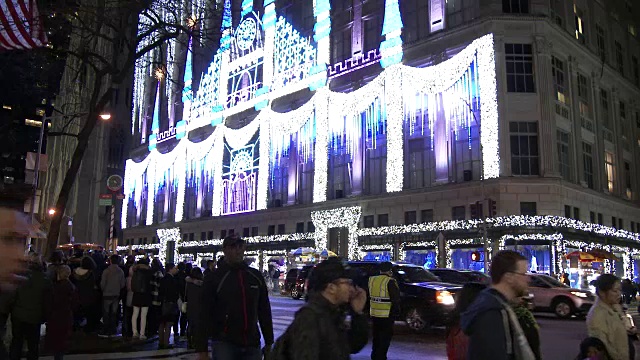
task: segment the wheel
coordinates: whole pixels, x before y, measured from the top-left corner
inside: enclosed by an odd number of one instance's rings
[[[428,329],[428,322],[425,318],[423,314],[419,309],[415,308],[410,308],[407,312],[405,316],[405,321],[408,327],[412,330],[416,332],[422,332]]]
[[[291,290],[291,297],[296,300],[301,298],[301,294],[297,286],[294,285]]]
[[[555,301],[552,307],[552,308],[554,312],[557,317],[565,319],[570,317],[572,315],[573,311],[573,307],[570,301],[566,299],[559,299]]]

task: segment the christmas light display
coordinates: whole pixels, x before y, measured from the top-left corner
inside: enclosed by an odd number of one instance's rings
[[[386,68],[395,64],[401,63],[403,55],[403,43],[401,37],[403,27],[398,0],[385,0],[385,10],[382,33],[381,35],[385,36],[385,40],[380,44],[381,61],[380,59],[381,67]]]
[[[168,242],[173,240],[174,244],[174,254],[173,256],[174,262],[178,260],[180,256],[178,250],[182,239],[181,236],[180,228],[169,228],[167,229],[159,229],[156,231],[160,246],[159,249],[159,255],[158,257],[161,263],[165,265],[167,258],[167,252]]]
[[[315,235],[315,249],[320,250],[327,249],[328,231],[331,228],[335,228],[346,227],[349,233],[348,250],[348,255],[349,259],[355,260],[359,259],[360,252],[359,248],[357,228],[361,214],[361,207],[356,206],[352,207],[344,207],[330,210],[316,211],[311,212],[311,217],[316,230]]]

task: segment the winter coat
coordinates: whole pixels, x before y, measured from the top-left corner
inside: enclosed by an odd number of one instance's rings
[[[70,347],[70,342],[73,330],[74,314],[79,302],[77,290],[73,284],[67,279],[55,282],[53,286],[52,298],[50,299],[51,305],[48,312],[45,342],[45,348],[52,353],[65,353]]]
[[[214,340],[219,340],[240,346],[260,347],[261,333],[266,344],[273,344],[274,340],[272,319],[267,287],[261,273],[243,263],[231,265],[224,262],[205,279],[204,286],[204,293],[206,304],[207,318],[211,320],[211,329]],[[260,325],[260,331],[258,327],[258,321]]]
[[[132,306],[141,307],[150,307],[152,303],[152,284],[153,274],[149,266],[145,265],[136,265],[133,269],[133,275],[128,278],[132,282],[134,277],[142,276],[144,280],[147,285],[146,287],[147,291],[143,292],[137,292],[132,290],[133,294],[132,301]]]
[[[117,265],[112,264],[108,268],[103,271],[101,280],[100,285],[104,298],[117,298],[121,296],[121,291],[126,285],[124,274],[123,270]]]
[[[290,341],[287,350],[289,359],[304,360],[350,360],[350,354],[358,353],[368,343],[368,325],[366,316],[352,313],[350,327],[345,326],[345,321],[347,313],[344,309],[331,303],[320,294],[314,294],[309,297],[309,302],[296,313],[292,323],[287,331],[292,337],[293,341]]]
[[[44,322],[46,318],[46,309],[49,304],[52,288],[52,283],[46,276],[44,272],[37,270],[32,270],[27,273],[27,279],[16,291],[11,314],[12,318],[31,324],[40,324]]]
[[[177,278],[171,274],[167,273],[160,282],[159,297],[162,303],[177,303],[179,296],[179,283]]]
[[[516,359],[516,354],[526,348],[533,359],[534,355],[523,335],[517,337],[520,326],[517,319],[513,322],[509,315],[511,308],[507,309],[507,299],[499,292],[491,287],[482,291],[475,300],[461,316],[460,326],[469,339],[467,359],[471,360],[476,359],[509,360]],[[506,323],[509,327],[505,328]]]
[[[153,275],[151,283],[152,287],[152,305],[155,306],[161,306],[161,302],[159,290],[160,288],[160,284],[164,276],[163,272],[159,270],[152,274]]]
[[[193,324],[202,322],[203,316],[203,299],[203,281],[188,277],[185,279],[186,283],[185,300],[187,303],[187,316],[189,324]]]
[[[629,360],[629,347],[624,315],[620,308],[614,308],[604,303],[598,298],[595,303],[591,308],[587,316],[587,322],[588,336],[600,339],[605,345],[611,360]]]
[[[95,272],[82,268],[76,268],[72,275],[71,280],[76,287],[78,293],[79,301],[80,305],[85,307],[93,304],[97,302],[99,298],[99,293],[98,291]]]

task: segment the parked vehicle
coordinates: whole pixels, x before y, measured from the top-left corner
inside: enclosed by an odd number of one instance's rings
[[[294,299],[299,299],[303,297],[305,293],[306,287],[306,281],[309,274],[310,269],[312,269],[314,265],[305,265],[298,268],[293,268],[288,271],[285,278],[284,282],[284,286],[282,287],[282,291],[284,294],[288,294]]]
[[[401,295],[401,308],[396,319],[403,321],[413,330],[417,332],[426,330],[433,326],[442,326],[447,324],[454,308],[456,292],[460,290],[462,286],[441,282],[439,278],[421,267],[407,263],[393,262],[393,273],[398,283]],[[352,261],[348,263],[354,271],[354,283],[364,289],[368,289],[368,280],[370,276],[378,275],[381,262],[367,261]],[[368,312],[368,304],[364,311]]]
[[[534,294],[533,304],[536,311],[552,312],[560,318],[568,318],[574,315],[585,315],[589,310],[595,301],[595,297],[591,292],[572,288],[565,285],[553,277],[543,274],[529,274],[530,278],[530,284],[529,291]]]
[[[491,283],[490,277],[483,273],[478,271],[464,270],[459,270],[442,268],[428,270],[442,280],[441,281],[449,283],[463,285],[467,283],[474,282],[480,283],[488,285]]]

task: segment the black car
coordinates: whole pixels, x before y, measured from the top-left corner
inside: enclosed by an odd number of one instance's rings
[[[428,329],[432,326],[443,326],[447,324],[454,308],[456,292],[460,290],[462,286],[441,282],[439,278],[421,267],[409,263],[393,262],[393,273],[398,283],[401,295],[401,308],[397,316],[397,320],[405,321],[410,328],[415,331],[423,331]],[[364,289],[368,289],[368,280],[370,276],[378,275],[381,262],[367,261],[352,261],[348,263],[354,271],[354,283]]]
[[[488,285],[490,284],[490,277],[483,273],[478,271],[464,270],[459,270],[443,268],[439,268],[437,269],[430,269],[429,271],[438,277],[441,281],[454,284],[463,285],[467,283],[480,283]]]
[[[301,299],[305,292],[305,283],[309,274],[309,272],[313,267],[315,265],[305,265],[298,268],[293,268],[288,271],[285,278],[284,285],[282,291],[284,294],[288,294],[294,299]]]

